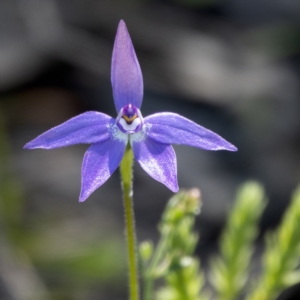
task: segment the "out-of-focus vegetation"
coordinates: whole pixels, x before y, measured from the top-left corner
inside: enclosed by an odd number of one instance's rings
[[[251,258],[254,250],[254,242],[259,231],[258,227],[260,218],[262,214],[265,205],[264,192],[261,186],[254,182],[249,182],[240,188],[236,200],[234,207],[232,208],[228,217],[226,226],[220,241],[220,256],[212,259],[212,272],[210,278],[213,285],[217,293],[217,298],[226,300],[229,299],[237,299],[245,288],[249,278],[249,270]]]
[[[188,300],[215,299],[230,300],[243,298],[249,300],[275,300],[282,291],[300,281],[298,266],[300,262],[300,188],[296,190],[289,206],[279,227],[276,231],[267,234],[265,250],[263,256],[261,275],[250,276],[254,271],[251,267],[252,256],[255,249],[255,240],[257,236],[260,218],[266,204],[266,200],[262,186],[255,182],[247,182],[239,190],[234,206],[229,212],[225,228],[220,240],[220,255],[211,259],[211,271],[208,271],[209,277],[213,290],[206,287],[203,272],[200,268],[200,262],[194,255],[196,244],[198,239],[193,230],[194,221],[199,212],[200,200],[198,190],[182,191],[170,200],[163,215],[159,228],[161,237],[157,247],[153,249],[151,242],[145,242],[140,245],[144,283],[144,300],[156,299],[161,300]],[[164,280],[164,286],[159,288],[158,292],[154,293],[154,281],[160,278]]]
[[[168,287],[160,289],[157,294],[157,299],[173,300],[186,299],[186,300],[193,299],[197,300],[201,298],[200,291],[203,284],[203,275],[198,269],[199,261],[192,256],[194,252],[198,238],[193,229],[195,218],[200,212],[200,192],[196,189],[179,193],[170,200],[166,208],[159,225],[159,229],[161,237],[155,250],[152,254],[151,242],[144,242],[140,247],[140,252],[142,260],[142,264],[144,285],[144,300],[149,300],[153,299],[153,282],[160,278],[165,278]]]

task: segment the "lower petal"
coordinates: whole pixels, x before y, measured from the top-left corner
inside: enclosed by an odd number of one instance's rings
[[[83,160],[82,171],[82,178],[81,191],[79,201],[82,202],[86,200],[95,190],[108,180],[108,179],[117,168],[122,160],[125,151],[126,145],[126,141],[112,138],[101,143],[97,143],[90,146],[86,152]]]
[[[165,185],[173,192],[178,192],[177,171],[177,166],[176,155],[172,146],[164,144],[158,143],[148,138],[141,140],[140,139],[134,140],[134,135],[132,135],[131,143],[135,158],[141,166],[151,177]]]

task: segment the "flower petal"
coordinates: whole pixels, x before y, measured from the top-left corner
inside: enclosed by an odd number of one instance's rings
[[[77,116],[45,132],[24,146],[25,149],[36,149],[34,148],[50,149],[68,146],[76,144],[85,143],[94,143],[103,141],[108,139],[110,136],[108,129],[109,124],[114,120],[111,117],[102,113],[90,111]]]
[[[79,201],[82,202],[86,200],[96,189],[106,182],[119,165],[123,157],[127,143],[123,140],[120,140],[113,138],[110,139],[103,142],[95,144],[89,147],[85,154],[83,161],[82,170],[82,176],[81,191]]]
[[[208,150],[220,150],[237,151],[237,148],[215,133],[177,114],[165,112],[166,113],[159,113],[148,116],[144,120],[147,127],[148,127],[147,136],[156,141],[161,143],[172,144],[180,144],[197,147]]]
[[[112,57],[111,75],[111,79],[115,104],[118,114],[122,107],[128,104],[132,104],[138,108],[141,107],[143,95],[143,79],[139,63],[137,58],[128,32],[124,21],[122,19],[119,24],[115,40]]]
[[[141,141],[138,139],[136,142],[134,139],[134,134],[131,137],[131,143],[135,158],[141,166],[151,177],[165,185],[173,192],[178,192],[177,171],[177,166],[176,155],[172,146],[164,144],[158,143],[148,138]]]

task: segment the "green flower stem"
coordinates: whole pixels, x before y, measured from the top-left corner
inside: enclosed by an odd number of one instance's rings
[[[134,218],[133,203],[132,195],[133,197],[132,184],[133,174],[132,170],[133,162],[133,153],[129,144],[126,149],[125,153],[120,166],[121,182],[123,190],[124,204],[125,217],[126,229],[127,245],[128,249],[129,273],[129,277],[130,297],[131,300],[139,300],[139,289],[137,265],[136,246],[135,222]]]

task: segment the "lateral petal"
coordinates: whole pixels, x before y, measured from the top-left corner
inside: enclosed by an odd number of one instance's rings
[[[118,114],[122,107],[131,103],[138,108],[141,107],[143,95],[143,78],[139,63],[129,34],[125,22],[121,20],[118,27],[113,50],[111,70],[111,79],[115,106]]]
[[[118,167],[123,157],[127,143],[123,140],[115,139],[116,138],[111,138],[103,142],[95,144],[89,147],[84,156],[82,167],[82,174],[81,191],[79,201],[82,202],[86,200],[92,193],[104,183],[105,183],[112,174]]]
[[[72,145],[76,144],[87,143],[95,143],[107,140],[111,136],[108,129],[109,125],[114,119],[107,115],[99,112],[90,111],[79,115],[45,132],[24,146],[25,149],[33,149],[37,148],[48,149],[58,148]]]
[[[192,121],[174,113],[165,112],[151,115],[145,118],[144,121],[147,127],[148,127],[147,136],[153,140],[161,143],[172,144],[179,144],[197,147],[207,150],[220,150],[237,151],[237,148],[215,133],[197,124]]]
[[[135,158],[141,166],[151,177],[160,182],[169,188],[172,192],[178,192],[177,171],[177,166],[176,155],[172,146],[164,144],[159,143],[147,138],[141,141],[137,140],[136,142],[133,137],[131,140],[131,144]]]

